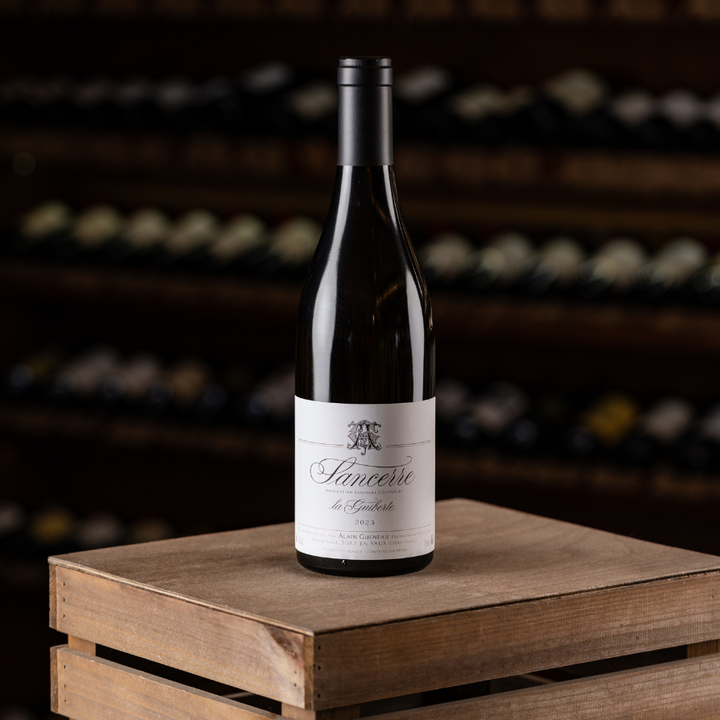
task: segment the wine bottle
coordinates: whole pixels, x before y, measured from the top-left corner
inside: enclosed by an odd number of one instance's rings
[[[34,353],[19,363],[12,365],[4,374],[0,383],[0,392],[6,397],[13,399],[24,398],[36,392],[47,379],[58,367],[64,355],[63,349],[56,346],[50,346],[40,351]]]
[[[568,428],[565,435],[564,453],[575,459],[589,459],[602,449],[613,451],[633,428],[640,408],[634,399],[622,393],[610,392],[597,397],[579,416],[576,423]]]
[[[686,401],[679,398],[665,398],[654,403],[639,417],[636,427],[622,443],[620,449],[621,456],[630,463],[638,465],[649,465],[657,460],[674,446],[686,432],[689,427],[694,415],[693,407]]]
[[[447,123],[441,126],[440,140],[447,141],[477,143],[487,145],[495,145],[507,140],[509,127],[507,120],[507,115],[510,108],[507,100],[508,95],[493,85],[482,84],[466,87],[448,97],[445,102],[445,111],[447,115]]]
[[[544,87],[546,97],[555,102],[562,111],[563,115],[560,124],[562,135],[559,139],[563,144],[586,144],[589,133],[588,122],[591,116],[606,102],[609,92],[606,83],[596,74],[583,69],[571,69],[547,81]]]
[[[159,267],[168,268],[178,266],[192,267],[204,264],[207,259],[207,252],[209,247],[218,237],[220,230],[220,225],[216,215],[204,210],[194,210],[186,213],[178,219],[168,236],[165,242],[154,251],[151,256],[151,262]]]
[[[525,415],[529,407],[529,401],[525,392],[516,384],[505,382],[493,382],[486,387],[472,403],[467,414],[458,418],[455,423],[454,432],[457,445],[474,448],[484,444],[489,444],[500,448],[505,445],[508,428]]]
[[[568,288],[574,283],[577,271],[585,256],[584,250],[576,241],[571,238],[560,236],[552,239],[538,252],[534,267],[529,262],[531,269],[523,280],[524,287],[527,293],[534,295],[547,295],[552,292],[562,292]]]
[[[169,237],[172,227],[169,219],[165,214],[154,208],[142,208],[130,215],[122,233],[115,242],[111,243],[102,250],[99,256],[102,261],[109,264],[116,265],[127,262],[136,264],[145,262]]]
[[[646,261],[646,254],[644,248],[634,240],[626,238],[613,238],[602,245],[595,255],[580,265],[577,272],[576,287],[581,297],[591,300],[596,300],[611,295],[625,295],[632,289],[637,273]]]
[[[697,471],[716,471],[720,465],[720,405],[714,405],[707,409],[694,425],[694,427],[680,443],[675,454],[676,462],[686,468]]]
[[[458,85],[457,79],[447,68],[431,65],[425,65],[413,69],[402,74],[397,80],[395,90],[395,108],[397,133],[400,139],[425,140],[443,140],[442,125],[447,116],[445,101],[449,95]]]
[[[294,368],[282,367],[271,374],[248,392],[241,403],[243,420],[247,424],[253,427],[287,427],[292,423],[294,398],[295,375]]]
[[[634,149],[644,149],[663,150],[667,148],[671,141],[671,127],[665,118],[660,116],[658,99],[643,89],[631,89],[620,93],[610,101],[609,116],[618,122],[619,145]]]
[[[292,119],[292,131],[294,135],[318,134],[330,137],[334,137],[337,127],[337,87],[328,80],[313,80],[297,88],[289,93],[286,99],[286,111]]]
[[[534,250],[531,242],[523,233],[509,232],[496,236],[484,247],[474,252],[467,260],[467,269],[465,284],[469,290],[477,292],[485,291],[491,288],[506,289],[512,286],[528,272],[528,265],[531,261]]]
[[[139,353],[128,360],[119,364],[115,371],[104,377],[99,386],[97,394],[98,401],[103,407],[110,408],[122,404],[131,406],[139,404],[145,397],[151,385],[161,378],[162,368],[160,360],[154,355],[147,353]]]
[[[392,140],[392,72],[390,59],[375,57],[341,58],[338,73],[339,95],[339,150],[335,189],[329,214],[302,291],[297,338],[295,431],[296,473],[296,546],[299,563],[318,572],[349,575],[386,575],[420,570],[431,561],[434,549],[435,382],[434,333],[429,296],[399,211],[394,175]]]
[[[284,95],[297,86],[299,79],[297,71],[285,62],[269,62],[250,69],[241,76],[239,86],[241,101],[246,109],[246,127],[248,132],[266,135],[271,134],[289,135],[292,131],[292,119],[287,112]]]
[[[264,221],[252,214],[241,214],[230,219],[223,227],[216,241],[212,243],[208,249],[207,268],[212,271],[216,271],[233,268],[242,269],[253,266],[267,253],[268,239],[268,228]]]
[[[29,211],[21,219],[17,231],[8,236],[4,249],[10,254],[20,256],[30,254],[36,255],[51,254],[56,246],[60,245],[67,241],[73,221],[73,214],[71,208],[65,203],[56,200],[52,200],[40,204]]]
[[[661,96],[658,101],[659,116],[668,123],[668,134],[669,138],[668,149],[684,151],[701,150],[711,150],[714,138],[712,128],[708,126],[705,120],[706,104],[695,94],[687,90],[673,90]]]
[[[716,254],[705,267],[693,274],[687,289],[687,295],[690,301],[698,303],[705,306],[717,307],[720,303],[720,254]]]
[[[451,445],[455,444],[454,429],[458,418],[465,417],[470,410],[472,399],[472,391],[465,383],[453,378],[443,378],[437,382],[436,392],[437,425],[438,441]]]
[[[269,238],[266,252],[257,255],[258,261],[253,263],[249,257],[246,266],[254,274],[261,277],[283,276],[293,278],[301,278],[306,271],[315,251],[323,228],[315,221],[310,218],[299,216],[290,219],[276,227]]]
[[[665,244],[656,255],[637,272],[636,278],[635,291],[640,300],[655,303],[679,295],[692,276],[706,264],[707,256],[707,249],[695,239],[687,237],[679,237]]]
[[[125,227],[125,217],[115,208],[107,204],[98,204],[90,207],[78,215],[73,225],[68,241],[57,245],[52,254],[63,260],[72,260],[79,258],[94,260],[101,258],[111,245],[118,241]]]
[[[418,257],[424,275],[429,287],[449,287],[462,281],[468,270],[468,262],[474,248],[469,239],[458,233],[450,232],[440,234],[432,239],[418,251]]]
[[[102,381],[109,375],[116,371],[119,365],[119,359],[116,351],[109,346],[100,345],[91,348],[77,356],[70,359],[55,373],[50,378],[47,385],[47,393],[53,401],[64,403],[85,403],[94,399]]]
[[[116,88],[114,82],[106,77],[96,77],[77,84],[74,88],[71,99],[73,107],[73,118],[76,123],[84,127],[101,128],[111,125],[114,109],[113,94]]]
[[[161,112],[154,101],[157,91],[155,84],[148,78],[141,76],[134,76],[126,79],[116,84],[112,91],[111,98],[114,107],[112,113],[114,120],[113,125],[126,130],[154,130],[162,127],[162,121]]]

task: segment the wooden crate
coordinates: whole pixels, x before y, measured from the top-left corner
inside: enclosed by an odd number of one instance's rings
[[[50,559],[51,626],[69,635],[68,645],[52,649],[53,711],[76,720],[181,719],[258,720],[262,718],[353,718],[370,715],[383,720],[594,718],[710,719],[720,717],[720,559],[465,500],[438,503],[436,557],[428,569],[415,574],[386,578],[341,578],[310,573],[295,562],[291,524],[76,553]],[[134,666],[133,658],[144,659],[275,701],[277,712],[206,690]],[[591,675],[593,665],[584,665],[586,677],[566,680],[560,668],[633,655],[628,669]],[[671,648],[683,658],[657,663],[651,652]],[[526,684],[534,678],[542,684],[503,692],[492,690]],[[122,661],[108,659],[107,647],[128,654]],[[443,688],[456,688],[455,695],[431,693]]]

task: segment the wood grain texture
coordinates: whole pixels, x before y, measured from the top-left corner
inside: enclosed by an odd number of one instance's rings
[[[185,720],[274,720],[278,715],[231,700],[125,667],[115,663],[63,647],[54,648],[57,668],[56,684],[58,701],[56,712],[76,720],[176,720],[181,717]]]
[[[720,574],[716,573],[555,597],[387,625],[318,635],[314,653],[313,708],[327,707],[330,698],[338,706],[431,689],[486,680],[701,641],[720,634]]]
[[[56,590],[57,578],[57,570],[55,565],[51,564],[49,566],[49,621],[50,627],[55,627],[57,622],[57,594]]]
[[[300,706],[305,703],[304,636],[194,603],[145,591],[139,588],[63,567],[57,567],[58,605],[57,630],[248,691]]]
[[[475,720],[488,718],[494,720],[615,720],[716,720],[720,715],[720,657],[710,657],[702,659],[686,660],[598,676],[588,679],[574,680],[407,711],[374,716],[373,720]]]
[[[437,504],[437,547],[434,562],[420,573],[386,578],[346,578],[320,575],[303,569],[295,559],[293,525],[289,524],[76,553],[55,558],[50,562],[163,594],[196,602],[220,610],[311,635],[539,599],[720,569],[720,558],[650,543],[467,500],[451,500]]]
[[[71,635],[69,635],[67,644],[70,649],[79,651],[91,655],[96,655],[96,643]]]
[[[317,711],[300,708],[282,703],[282,717],[291,720],[357,720],[360,716],[360,708],[358,705]]]
[[[703,642],[688,645],[687,652],[687,658],[693,658],[700,657],[711,654],[720,653],[720,640],[711,640]]]

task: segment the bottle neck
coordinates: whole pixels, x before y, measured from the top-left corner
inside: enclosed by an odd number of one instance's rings
[[[392,87],[388,85],[379,86],[357,85],[340,85],[338,89],[339,95],[339,117],[338,166],[384,166],[393,165],[392,109]]]

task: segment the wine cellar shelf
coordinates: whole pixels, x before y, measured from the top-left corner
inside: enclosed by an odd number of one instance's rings
[[[444,339],[469,343],[501,341],[532,346],[551,346],[557,349],[570,348],[685,357],[720,358],[720,315],[712,309],[633,305],[618,303],[584,304],[556,299],[541,300],[438,292],[433,299],[434,320]],[[153,314],[168,312],[197,317],[225,317],[252,314],[257,307],[263,308],[263,322],[283,324],[292,335],[300,293],[300,284],[292,281],[266,281],[244,278],[233,279],[147,271],[102,269],[84,266],[58,266],[3,260],[0,264],[0,298],[21,304],[64,303],[89,307],[113,307]]]
[[[712,474],[678,470],[662,465],[639,469],[609,464],[503,456],[491,450],[467,451],[439,449],[437,460],[438,485],[443,495],[454,492],[475,495],[485,487],[502,486],[506,492],[512,485],[527,484],[573,493],[584,492],[601,495],[690,504],[707,503],[720,504],[720,484]],[[177,454],[200,454],[216,458],[258,462],[265,466],[277,466],[290,472],[293,461],[293,444],[291,436],[277,432],[195,427],[177,423],[112,416],[89,411],[0,405],[0,431],[26,439],[52,439],[64,442],[101,443],[119,450],[134,451],[162,451]]]

